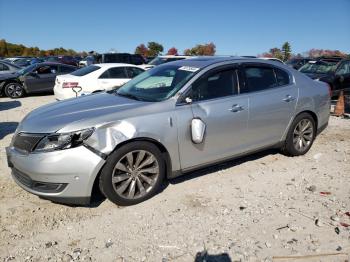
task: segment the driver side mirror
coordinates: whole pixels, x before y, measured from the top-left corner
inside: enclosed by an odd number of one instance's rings
[[[33,77],[39,77],[38,72],[36,71],[32,71],[34,72],[30,72],[29,75]]]
[[[204,122],[199,118],[193,118],[191,122],[191,136],[193,143],[198,144],[202,143],[204,139],[205,132],[206,126]]]

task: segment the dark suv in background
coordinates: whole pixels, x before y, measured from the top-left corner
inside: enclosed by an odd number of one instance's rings
[[[342,89],[346,94],[350,94],[350,59],[343,58],[339,57],[328,57],[326,58],[319,58],[316,60],[312,60],[300,68],[299,71],[305,74],[311,78],[317,80],[325,82],[329,84],[332,90],[332,97],[338,96]]]
[[[119,53],[107,53],[103,54],[100,54],[95,57],[96,63],[124,63],[137,65],[141,65],[146,63],[145,59],[140,55],[139,54]]]

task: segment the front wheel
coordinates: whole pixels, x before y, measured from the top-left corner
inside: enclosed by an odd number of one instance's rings
[[[151,197],[160,190],[160,188],[165,176],[165,162],[159,149],[154,144],[146,142],[132,142],[121,147],[111,154],[101,172],[99,183],[101,192],[111,201],[118,205],[124,206],[137,204]]]
[[[21,84],[17,83],[8,83],[4,88],[5,95],[11,98],[16,99],[14,98],[19,98],[23,96],[25,92],[23,86]]]
[[[310,114],[306,113],[302,113],[296,117],[293,122],[288,132],[284,147],[282,148],[282,152],[288,155],[292,156],[296,156],[303,155],[308,152],[312,145],[316,136],[316,127],[315,122],[313,118]]]

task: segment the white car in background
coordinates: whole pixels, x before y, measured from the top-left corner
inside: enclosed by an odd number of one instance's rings
[[[107,63],[103,64],[96,64],[81,68],[69,74],[57,76],[56,79],[54,89],[55,98],[58,100],[62,100],[79,96],[83,94],[88,94],[103,91],[107,91],[119,88],[121,86],[136,76],[144,72],[145,70],[136,65],[117,63]]]

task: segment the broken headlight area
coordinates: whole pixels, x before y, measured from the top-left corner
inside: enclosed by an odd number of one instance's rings
[[[72,148],[82,145],[84,141],[85,140],[91,136],[94,131],[94,128],[87,128],[89,129],[85,129],[73,132],[67,133],[58,133],[50,134],[41,139],[37,145],[35,147],[33,151],[36,152],[47,152]]]

